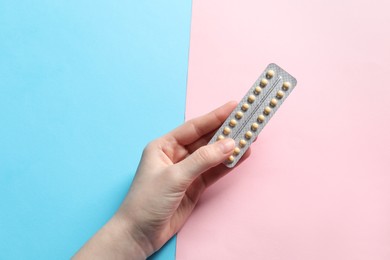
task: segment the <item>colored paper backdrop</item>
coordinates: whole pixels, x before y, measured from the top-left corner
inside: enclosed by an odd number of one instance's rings
[[[311,1],[307,0],[245,1],[197,0],[193,5],[186,115],[187,119],[203,114],[229,100],[239,100],[270,61],[279,64],[298,79],[298,85],[261,134],[253,147],[252,157],[228,176],[208,190],[193,214],[178,235],[177,260],[208,259],[382,259],[390,259],[390,116],[388,75],[390,75],[390,6],[388,1]]]
[[[185,93],[191,8],[191,2],[179,0],[159,1],[18,1],[0,0],[0,234],[0,259],[69,259],[114,213],[126,193],[136,169],[143,148],[146,143],[182,123],[184,119]],[[174,238],[154,259],[174,259],[175,243]]]

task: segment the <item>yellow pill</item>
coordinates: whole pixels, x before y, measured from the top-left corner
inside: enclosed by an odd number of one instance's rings
[[[268,82],[268,80],[264,78],[262,80],[261,78],[260,85],[262,88],[263,88],[267,86]]]
[[[283,91],[280,91],[280,89],[277,93],[276,97],[279,99],[283,98],[284,96],[284,95]]]
[[[217,140],[223,140],[225,137],[223,135],[219,135],[217,138]]]
[[[241,119],[243,117],[243,113],[240,111],[238,111],[235,116],[237,119]]]
[[[259,115],[257,119],[258,122],[260,123],[264,122],[265,118],[264,115]]]
[[[275,72],[272,70],[268,70],[266,74],[266,78],[269,79],[270,79],[274,76]]]
[[[245,134],[245,138],[248,139],[250,139],[252,136],[253,135],[251,131],[247,131]]]
[[[271,113],[272,109],[271,108],[267,106],[267,107],[264,108],[263,114],[268,115]]]
[[[223,134],[226,135],[230,134],[231,130],[229,127],[225,127],[223,131]]]
[[[247,100],[249,103],[253,103],[255,100],[256,99],[254,95],[250,95],[250,97],[249,95]]]
[[[238,155],[240,152],[240,148],[236,147],[233,152],[233,155]]]
[[[243,139],[242,138],[239,142],[239,146],[242,148],[245,147],[246,143],[247,142]]]
[[[270,106],[273,107],[275,107],[276,106],[278,102],[277,99],[273,98],[272,98],[270,102]]]
[[[244,103],[241,108],[242,111],[247,111],[249,108],[249,104],[245,103]]]
[[[233,127],[237,125],[237,121],[235,119],[231,119],[229,123],[229,126]]]
[[[291,86],[290,82],[284,82],[282,86],[282,89],[285,91],[287,91]]]
[[[233,155],[232,155],[228,157],[227,161],[230,163],[232,163],[234,160],[235,159]]]
[[[254,92],[256,95],[260,94],[261,90],[261,87],[257,86],[256,85]]]
[[[259,125],[257,123],[253,123],[251,126],[251,130],[254,131],[256,131],[258,129]]]

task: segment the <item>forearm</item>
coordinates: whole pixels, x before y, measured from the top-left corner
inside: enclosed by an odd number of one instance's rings
[[[73,258],[74,260],[81,259],[131,259],[136,260],[146,259],[152,252],[152,250],[143,237],[135,232],[131,222],[124,218],[115,215],[112,219],[87,242]]]

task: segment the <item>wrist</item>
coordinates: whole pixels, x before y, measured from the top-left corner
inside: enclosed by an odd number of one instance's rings
[[[128,216],[121,215],[120,213],[116,213],[110,221],[110,225],[114,226],[114,227],[120,235],[121,239],[122,239],[121,244],[128,248],[130,247],[133,255],[139,255],[143,257],[139,259],[145,259],[154,253],[154,249],[149,239],[136,224],[135,222],[131,220]]]
[[[147,244],[141,244],[142,240],[138,240],[138,237],[133,234],[129,228],[131,224],[116,215],[85,244],[73,258],[74,259],[121,259],[144,260],[154,252],[147,247]]]

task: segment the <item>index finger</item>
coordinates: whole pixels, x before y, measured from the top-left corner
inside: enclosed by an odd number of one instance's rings
[[[170,137],[175,139],[179,144],[183,145],[187,145],[192,143],[220,126],[234,109],[237,105],[237,102],[231,101],[205,115],[192,119],[170,132],[164,137]]]

